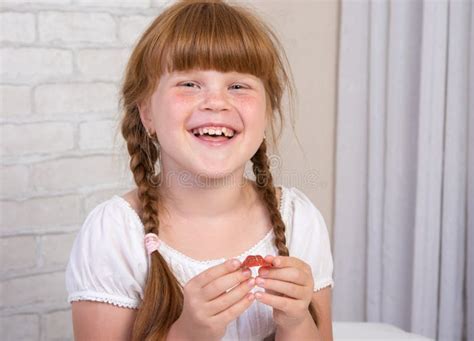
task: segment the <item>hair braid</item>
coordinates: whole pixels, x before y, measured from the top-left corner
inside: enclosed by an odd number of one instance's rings
[[[181,314],[183,305],[183,295],[181,286],[161,254],[155,250],[150,256],[150,265],[144,291],[144,296],[135,321],[132,336],[132,340],[164,340],[171,326]],[[138,190],[138,195],[142,208],[141,217],[146,233],[152,232],[159,235],[159,219],[158,215],[159,193],[155,180],[160,178],[154,175],[156,162],[158,158],[158,151],[153,142],[146,134],[139,118],[138,112],[126,114],[122,123],[122,134],[127,142],[128,151],[131,157],[130,162],[130,168],[133,174]]]
[[[285,256],[289,256],[289,251],[286,245],[285,226],[278,208],[278,203],[275,189],[273,185],[273,180],[269,165],[268,158],[266,153],[267,149],[265,139],[262,143],[257,151],[251,159],[253,166],[252,168],[256,178],[257,188],[261,198],[268,210],[275,235],[275,244],[280,255]]]
[[[265,140],[263,140],[259,148],[251,159],[253,166],[252,168],[256,178],[257,189],[261,198],[268,210],[275,235],[275,244],[278,250],[278,254],[281,256],[289,256],[289,251],[286,245],[286,239],[285,232],[286,228],[281,216],[276,196],[276,192],[273,184],[273,180],[267,155],[267,148]],[[318,326],[319,324],[315,308],[312,302],[311,302],[308,308],[313,319]]]

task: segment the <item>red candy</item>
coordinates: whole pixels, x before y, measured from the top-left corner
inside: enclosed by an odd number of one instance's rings
[[[261,266],[272,267],[273,265],[265,260],[262,256],[258,255],[248,255],[242,264],[241,267],[243,268],[248,267]]]

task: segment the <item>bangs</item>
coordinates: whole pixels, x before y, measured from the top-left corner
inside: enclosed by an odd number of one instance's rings
[[[211,2],[197,2],[188,4],[185,9],[177,13],[170,23],[169,35],[162,42],[162,60],[167,71],[183,71],[192,69],[215,70],[223,72],[233,71],[251,74],[264,79],[271,74],[275,66],[273,42],[269,38],[267,29],[256,20],[252,20],[253,16],[243,9],[234,8],[221,3]]]
[[[151,24],[140,37],[128,61],[121,91],[121,104],[134,120],[139,116],[138,106],[152,95],[162,75],[166,72],[197,70],[214,70],[222,72],[236,72],[250,74],[262,80],[268,101],[266,113],[271,119],[272,142],[276,146],[276,140],[280,137],[284,120],[282,106],[283,93],[288,90],[288,106],[291,115],[293,111],[294,88],[292,76],[287,57],[278,37],[268,25],[250,10],[240,5],[231,5],[221,0],[180,0],[164,10]],[[277,124],[279,129],[278,136],[275,135]]]

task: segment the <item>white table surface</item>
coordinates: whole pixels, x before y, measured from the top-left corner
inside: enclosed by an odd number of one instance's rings
[[[335,341],[350,341],[377,340],[403,341],[407,340],[414,341],[428,341],[433,339],[407,332],[399,328],[392,325],[383,323],[361,322],[341,322],[333,321],[333,335]]]

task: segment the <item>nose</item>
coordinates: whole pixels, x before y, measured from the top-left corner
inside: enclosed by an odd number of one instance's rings
[[[227,96],[224,90],[207,90],[204,94],[200,107],[201,110],[214,111],[216,112],[228,110],[230,105],[229,104]]]

